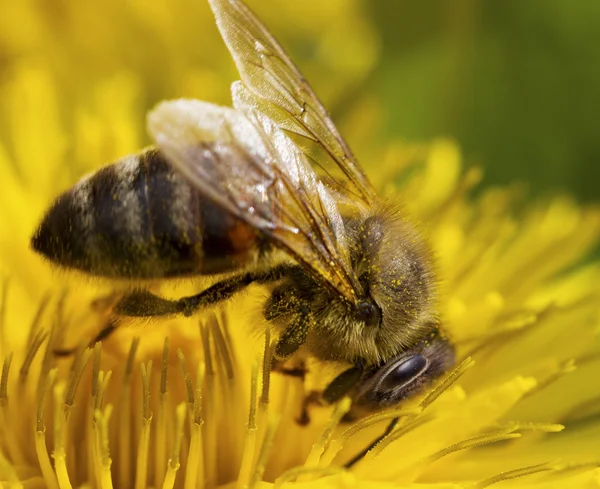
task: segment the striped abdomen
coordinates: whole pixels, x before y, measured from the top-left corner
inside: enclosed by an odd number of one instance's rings
[[[58,198],[43,220],[32,240],[33,248],[60,266],[78,269],[95,275],[128,278],[159,278],[227,272],[256,261],[260,251],[260,240],[255,229],[203,198],[184,178],[174,171],[157,149],[150,149],[140,154],[127,157],[82,180]]]

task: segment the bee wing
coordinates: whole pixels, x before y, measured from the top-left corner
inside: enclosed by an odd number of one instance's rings
[[[356,302],[361,288],[350,264],[343,225],[336,203],[297,147],[272,120],[259,112],[250,110],[246,113],[196,100],[177,100],[161,104],[148,115],[148,130],[169,161],[204,195],[233,215],[255,227],[306,267],[327,286],[351,302]]]
[[[338,192],[360,200],[369,206],[376,198],[374,190],[349,148],[308,83],[283,49],[257,17],[239,0],[209,0],[222,36],[235,62],[242,80],[233,85],[234,107],[244,111],[252,107],[268,117],[289,135],[312,163],[325,182]]]

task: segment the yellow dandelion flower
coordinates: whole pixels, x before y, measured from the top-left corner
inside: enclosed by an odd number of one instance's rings
[[[561,196],[535,204],[521,204],[519,188],[484,190],[475,200],[469,194],[481,178],[478,169],[462,170],[460,152],[452,141],[440,140],[421,146],[390,146],[370,156],[381,165],[367,170],[378,191],[403,201],[422,226],[438,260],[441,316],[457,347],[458,366],[429,390],[397,407],[350,422],[343,419],[350,407],[347,398],[332,407],[310,407],[310,423],[299,423],[307,393],[334,375],[334,367],[310,359],[304,378],[270,372],[271,339],[257,312],[265,293],[259,286],[219,310],[189,318],[168,319],[118,330],[92,348],[84,347],[110,320],[116,284],[85,280],[52,269],[28,248],[30,237],[49,201],[86,171],[145,146],[144,117],[149,106],[165,97],[186,95],[226,103],[228,88],[222,72],[233,68],[221,60],[212,18],[199,2],[168,2],[39,3],[25,0],[0,5],[0,55],[7,67],[0,82],[0,179],[0,362],[0,487],[30,488],[111,487],[344,487],[483,488],[502,481],[504,487],[566,488],[600,486],[600,394],[594,382],[599,376],[600,265],[580,262],[600,235],[600,211]],[[328,29],[317,50],[315,73],[326,65],[335,72],[325,98],[331,100],[344,89],[345,75],[364,76],[376,60],[378,41],[353,0],[310,3],[306,10],[297,2],[282,2],[283,14],[307,24],[294,24],[290,37]],[[349,469],[343,467],[372,443],[397,418],[387,435]],[[341,43],[356,43],[353,59],[342,62],[335,55]],[[185,282],[162,291],[180,296],[198,285]],[[269,26],[278,24],[280,13],[259,8]],[[57,356],[55,351],[83,344],[69,357]],[[377,108],[362,107],[360,117],[376,117]]]

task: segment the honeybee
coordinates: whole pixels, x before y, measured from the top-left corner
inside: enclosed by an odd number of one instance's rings
[[[170,301],[141,289],[128,292],[115,307],[117,315],[151,317],[193,313],[205,307],[228,299],[251,284],[265,284],[272,290],[264,306],[264,316],[280,333],[274,356],[283,360],[303,348],[316,358],[349,365],[325,389],[321,396],[329,404],[348,394],[364,409],[380,409],[405,399],[450,368],[454,362],[454,348],[441,330],[436,307],[436,278],[429,250],[420,234],[396,205],[379,198],[351,151],[306,80],[268,30],[240,0],[209,0],[222,36],[242,78],[232,84],[233,108],[195,100],[177,100],[160,103],[148,116],[148,130],[157,145],[133,156],[128,156],[83,179],[56,200],[32,238],[32,248],[60,266],[77,269],[98,276],[138,279],[153,279],[220,274],[228,275],[197,295]]]

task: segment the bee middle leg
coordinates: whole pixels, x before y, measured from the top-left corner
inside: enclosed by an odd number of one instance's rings
[[[141,317],[147,317],[168,316],[180,314],[190,317],[197,309],[229,299],[238,292],[253,283],[266,283],[279,280],[285,275],[288,265],[283,265],[263,272],[252,272],[232,277],[216,283],[199,294],[174,300],[170,300],[157,296],[146,290],[136,290],[126,295],[116,304],[114,311],[118,316]],[[102,329],[92,341],[90,345],[109,337],[118,328],[118,319],[112,319],[106,327]],[[56,355],[65,356],[72,354],[72,350],[57,350]]]
[[[306,425],[310,423],[310,417],[309,412],[310,406],[317,405],[332,404],[338,401],[345,395],[349,393],[357,384],[360,380],[364,372],[363,361],[358,361],[357,363],[340,374],[326,387],[324,391],[310,391],[305,397],[302,407],[301,414],[297,421],[301,425]]]
[[[274,355],[271,361],[271,371],[282,375],[288,377],[298,378],[304,380],[308,372],[308,368],[305,361],[302,359],[298,362],[291,366],[286,366],[286,359],[276,358]]]
[[[116,304],[114,311],[118,316],[145,317],[165,316],[181,314],[189,316],[198,309],[230,298],[236,293],[252,283],[265,284],[278,281],[298,269],[299,265],[287,264],[281,264],[270,269],[237,275],[216,283],[199,294],[175,300],[169,300],[155,295],[145,290],[139,290],[129,293]],[[105,339],[118,327],[118,320],[113,320],[95,338],[92,343]],[[65,350],[57,353],[68,356],[72,350]]]
[[[288,274],[290,270],[298,267],[294,265],[283,264],[264,271],[251,272],[231,277],[216,283],[198,294],[174,300],[166,299],[155,295],[146,290],[140,290],[134,291],[125,296],[116,306],[115,311],[119,316],[144,317],[165,316],[181,314],[185,316],[191,316],[196,310],[228,299],[251,284],[256,283],[264,284],[280,280]]]
[[[322,392],[316,390],[312,390],[307,394],[305,396],[301,407],[301,411],[299,416],[295,421],[301,426],[307,426],[311,420],[309,410],[310,406],[322,406]]]

